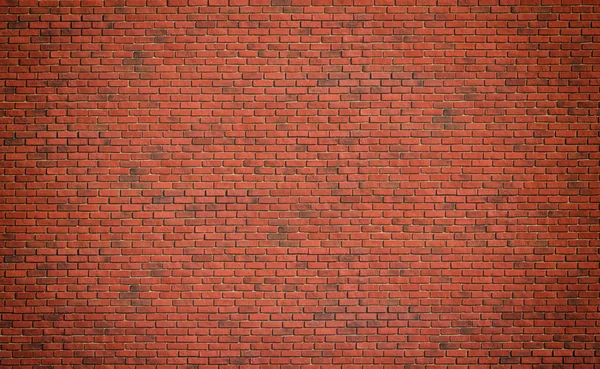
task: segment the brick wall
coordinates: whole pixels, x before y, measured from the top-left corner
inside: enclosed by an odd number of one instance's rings
[[[1,0],[0,13],[0,364],[1,368],[127,368],[448,368],[600,368],[600,105],[600,7],[596,1],[434,0],[125,0],[93,1]]]

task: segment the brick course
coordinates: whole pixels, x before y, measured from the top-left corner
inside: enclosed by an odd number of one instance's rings
[[[591,0],[109,0],[105,1],[1,0],[0,5],[0,352],[1,368],[376,368],[473,368],[590,369],[600,367],[600,5]]]

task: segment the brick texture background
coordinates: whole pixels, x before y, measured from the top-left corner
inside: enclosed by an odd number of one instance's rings
[[[539,369],[600,368],[600,7],[598,1],[308,0],[127,0],[93,1],[1,0],[0,7],[0,362],[1,368],[251,368],[526,368]]]

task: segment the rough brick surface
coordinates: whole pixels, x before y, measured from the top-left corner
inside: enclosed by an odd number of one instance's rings
[[[2,368],[88,368],[93,366],[163,368],[481,368],[600,369],[600,6],[594,0],[407,0],[117,0],[99,1],[1,0],[0,13],[0,364]]]

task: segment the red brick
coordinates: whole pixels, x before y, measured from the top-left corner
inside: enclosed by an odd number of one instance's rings
[[[0,4],[0,171],[0,327],[2,367],[256,367],[267,368],[525,367],[598,368],[600,285],[600,159],[598,6],[571,0],[528,1],[446,0],[179,0],[45,1],[15,0]]]

